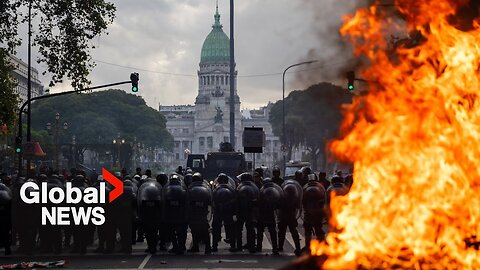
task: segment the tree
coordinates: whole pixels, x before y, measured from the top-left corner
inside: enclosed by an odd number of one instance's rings
[[[94,66],[89,51],[95,47],[89,41],[105,32],[109,24],[113,22],[116,8],[112,3],[102,0],[58,0],[54,1],[42,0],[5,0],[0,2],[0,43],[6,45],[9,52],[14,54],[15,48],[20,45],[22,40],[18,34],[18,29],[21,23],[28,22],[28,15],[24,8],[32,4],[32,19],[38,23],[38,29],[34,29],[32,37],[41,55],[37,61],[45,63],[48,71],[52,74],[50,85],[60,82],[66,77],[72,81],[72,86],[76,89],[82,89],[91,82],[86,78]],[[3,61],[5,61],[5,56],[1,54]]]
[[[339,87],[332,84],[323,82],[312,86],[305,90],[291,92],[285,100],[286,127],[285,136],[288,147],[288,159],[290,159],[293,147],[304,146],[309,152],[310,160],[314,169],[317,169],[318,161],[319,156],[325,153],[327,141],[337,136],[342,119],[341,108],[342,104],[351,102],[352,94]],[[282,101],[278,101],[273,106],[270,112],[269,121],[272,125],[274,134],[280,137],[283,142],[282,125],[283,114],[282,111]]]
[[[5,50],[0,48],[0,112],[0,125],[4,124],[8,126],[12,125],[16,117],[16,113],[18,101],[18,95],[13,91],[16,85],[11,74],[13,67],[7,60],[6,56],[7,54]]]
[[[45,129],[47,123],[54,123],[56,112],[60,114],[60,124],[68,122],[68,130],[62,133],[61,144],[65,146],[63,152],[67,158],[72,159],[75,154],[75,160],[81,162],[83,154],[87,149],[100,153],[110,152],[115,153],[116,150],[111,141],[119,136],[129,145],[133,146],[134,141],[153,148],[161,148],[170,151],[173,147],[173,138],[166,129],[166,120],[161,113],[147,106],[145,102],[141,97],[118,90],[103,91],[85,94],[77,94],[54,97],[49,99],[36,101],[32,105],[32,127],[37,130]],[[131,153],[131,147],[123,146],[122,151],[122,159],[128,158],[125,153]],[[72,139],[75,135],[75,153],[72,153]]]

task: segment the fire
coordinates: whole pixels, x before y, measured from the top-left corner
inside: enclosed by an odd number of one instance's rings
[[[354,162],[355,183],[347,197],[335,197],[332,203],[333,220],[330,226],[335,230],[329,234],[325,243],[313,242],[311,248],[313,255],[327,255],[329,259],[321,266],[328,269],[371,268],[446,269],[480,269],[480,252],[465,243],[480,235],[480,65],[480,23],[475,19],[464,19],[457,13],[462,9],[470,9],[468,0],[395,0],[395,7],[372,6],[358,10],[355,15],[347,18],[340,32],[353,43],[356,56],[365,58],[368,63],[361,72],[361,77],[370,81],[367,93],[356,98],[345,110],[345,118],[342,128],[343,138],[330,143],[331,150],[339,157]],[[391,37],[402,35],[407,38],[394,42]]]

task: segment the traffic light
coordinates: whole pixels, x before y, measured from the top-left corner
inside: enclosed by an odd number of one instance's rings
[[[22,138],[19,136],[17,136],[16,139],[15,152],[17,153],[21,153],[22,149]]]
[[[131,73],[130,78],[132,85],[132,92],[138,92],[138,88],[139,74],[137,73]]]
[[[354,71],[351,71],[347,72],[347,78],[348,82],[347,87],[349,91],[353,91],[355,87],[354,86],[355,77],[355,73]]]

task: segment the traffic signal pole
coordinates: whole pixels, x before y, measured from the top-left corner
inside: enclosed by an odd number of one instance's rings
[[[23,134],[22,125],[22,114],[26,106],[35,100],[45,99],[53,97],[66,95],[75,93],[79,93],[92,90],[124,84],[133,83],[132,81],[123,81],[120,82],[108,84],[91,87],[79,90],[74,90],[58,93],[51,94],[47,95],[30,98],[25,101],[20,108],[18,118],[19,119],[18,124],[18,133],[16,139],[16,147],[22,147],[22,138]],[[20,150],[20,152],[17,152],[18,156],[18,176],[22,176],[23,162],[22,156],[24,152]],[[28,143],[31,139],[27,137]]]

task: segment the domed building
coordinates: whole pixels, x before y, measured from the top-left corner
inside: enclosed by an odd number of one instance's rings
[[[184,166],[187,153],[205,153],[218,150],[221,142],[229,142],[230,118],[230,40],[223,30],[217,6],[212,29],[205,39],[201,50],[198,74],[198,92],[194,105],[160,106],[160,110],[167,119],[167,128],[174,138],[174,153],[161,158],[167,159],[168,167]],[[237,91],[237,70],[234,80],[235,86],[235,122],[236,150],[242,151],[242,135],[244,126],[253,127],[263,127],[266,134],[266,146],[263,154],[257,154],[257,165],[271,166],[281,159],[279,138],[272,135],[272,129],[268,121],[269,106],[254,111],[240,112],[241,101]],[[248,159],[253,154],[246,154]]]

